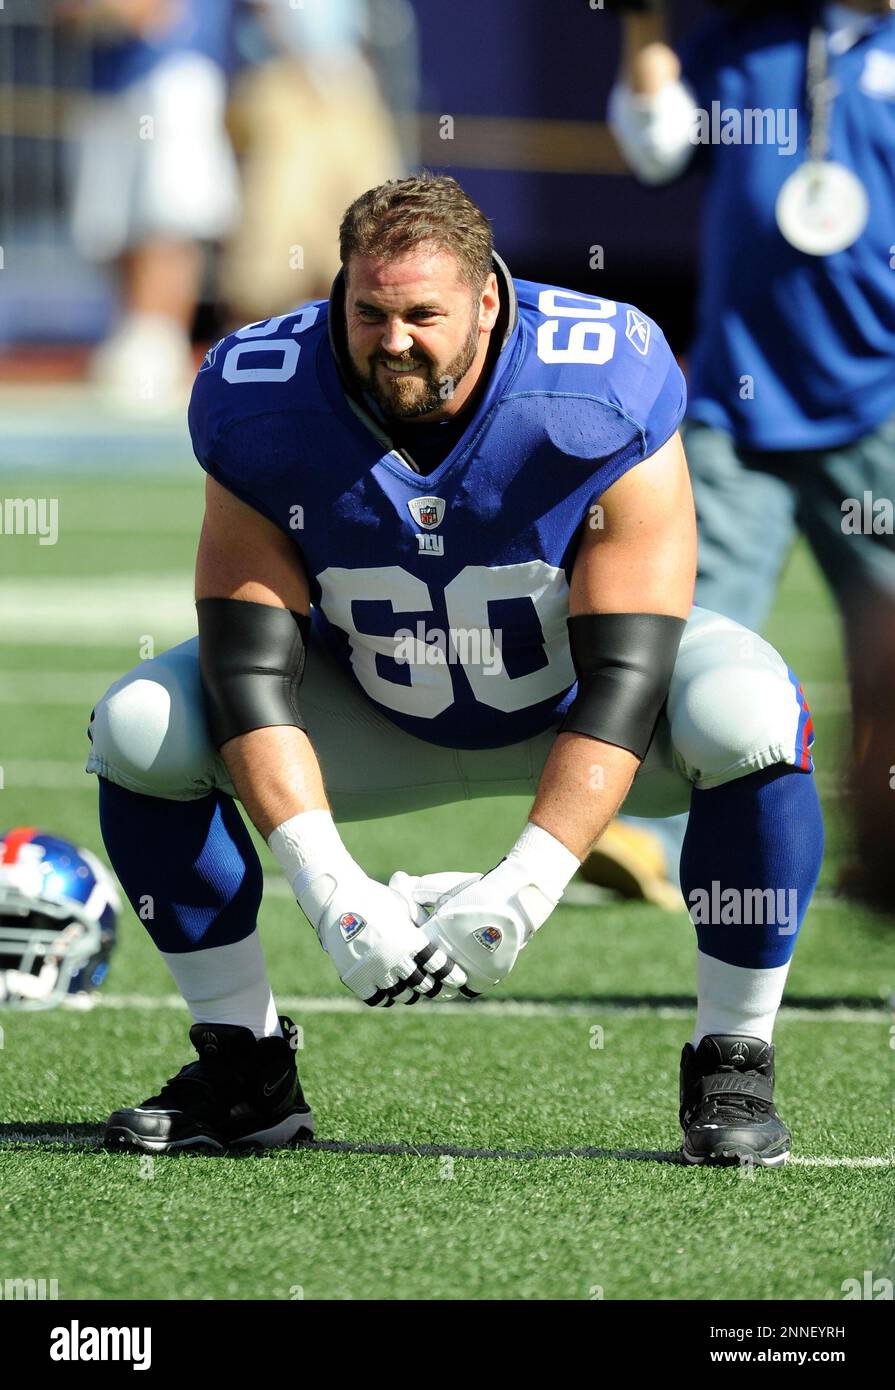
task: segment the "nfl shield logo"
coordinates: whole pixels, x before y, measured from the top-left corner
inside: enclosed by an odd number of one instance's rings
[[[488,926],[475,931],[473,934],[474,939],[487,950],[491,952],[496,950],[502,939],[502,934],[499,928],[495,926]]]
[[[365,919],[358,914],[351,912],[346,912],[339,917],[339,927],[345,941],[350,941],[356,937],[363,929],[366,925]]]
[[[408,502],[408,507],[414,521],[425,530],[432,530],[438,527],[444,516],[446,506],[444,499],[432,496],[412,498]]]

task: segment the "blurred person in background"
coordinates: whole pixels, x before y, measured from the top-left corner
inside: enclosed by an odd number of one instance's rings
[[[238,207],[238,174],[224,119],[235,0],[59,0],[56,13],[85,36],[90,46],[90,92],[75,113],[73,235],[83,257],[115,266],[121,284],[120,320],[92,358],[92,374],[110,404],[122,410],[153,414],[184,407],[193,375],[190,333],[202,278],[203,244],[221,239],[232,227]]]
[[[404,165],[399,125],[390,111],[367,49],[371,40],[388,51],[390,39],[400,40],[400,51],[416,65],[414,11],[394,0],[311,0],[298,8],[283,0],[254,0],[238,29],[240,57],[245,64],[235,83],[229,123],[240,162],[243,189],[242,212],[221,262],[222,290],[232,324],[241,324],[282,312],[283,306],[326,296],[339,266],[338,242],[334,234],[342,209],[367,187],[401,175]],[[416,94],[411,71],[402,94]]]
[[[879,783],[887,797],[895,752],[880,717],[891,697],[891,654],[881,634],[895,632],[895,546],[891,522],[895,437],[895,22],[889,0],[852,0],[848,3],[720,3],[689,40],[680,58],[663,40],[664,24],[657,4],[621,0],[622,69],[609,101],[609,121],[631,169],[647,184],[665,184],[694,164],[708,173],[703,216],[696,337],[689,358],[689,409],[683,428],[699,523],[699,567],[695,602],[761,631],[797,529],[804,533],[837,601],[843,622],[853,715],[853,788]],[[686,817],[665,821],[615,821],[587,867],[593,880],[657,902],[671,902]],[[852,865],[842,886],[866,897],[861,868]],[[872,830],[868,814],[858,817],[859,852]]]
[[[895,915],[895,824],[892,813],[895,782],[895,625],[884,626],[872,610],[864,615],[867,631],[872,631],[874,668],[879,676],[871,694],[873,703],[867,723],[867,742],[862,763],[867,772],[851,789],[851,807],[854,817],[859,855],[859,868],[851,871],[859,876],[856,883],[844,883],[868,903],[891,916]]]

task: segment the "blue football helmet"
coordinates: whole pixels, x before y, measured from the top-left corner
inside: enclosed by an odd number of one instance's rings
[[[64,1003],[89,1005],[91,994],[105,979],[122,903],[110,872],[93,854],[65,840],[32,827],[17,827],[0,835],[0,1006],[40,1009]]]

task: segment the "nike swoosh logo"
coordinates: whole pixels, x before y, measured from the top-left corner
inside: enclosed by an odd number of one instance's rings
[[[264,1097],[269,1097],[282,1085],[283,1081],[287,1079],[288,1074],[285,1074],[276,1081],[272,1083],[264,1083],[263,1090]]]

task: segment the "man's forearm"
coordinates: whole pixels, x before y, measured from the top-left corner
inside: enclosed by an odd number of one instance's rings
[[[387,1007],[396,1002],[414,1003],[423,998],[453,999],[466,984],[466,974],[448,953],[426,942],[406,897],[369,878],[346,850],[331,816],[316,755],[305,732],[293,726],[269,726],[227,740],[221,751],[235,788],[256,827],[266,840],[343,983],[368,1005]]]
[[[561,733],[557,737],[542,773],[529,820],[551,834],[583,861],[624,800],[639,765],[639,759],[627,750],[581,734]]]
[[[621,78],[635,95],[653,95],[663,86],[678,79],[680,75],[680,64],[676,55],[666,42],[664,15],[659,11],[647,13],[625,12],[622,16],[622,57]]]
[[[695,108],[691,95],[681,80],[681,64],[673,49],[664,40],[663,16],[658,13],[624,13],[622,17],[622,56],[619,77],[610,91],[607,112],[609,125],[629,166],[642,181],[655,185],[665,183],[682,172],[693,155],[691,132]]]
[[[234,787],[251,820],[266,840],[276,828],[292,817],[309,810],[329,810],[322,777],[316,755],[307,734],[296,727],[285,725],[257,729],[229,740],[220,750],[232,779]]]
[[[578,732],[559,733],[541,776],[528,824],[500,863],[478,881],[447,893],[426,925],[427,936],[467,972],[467,991],[480,992],[498,984],[511,970],[519,954],[555,909],[579,866],[623,800],[640,760],[629,751]]]

